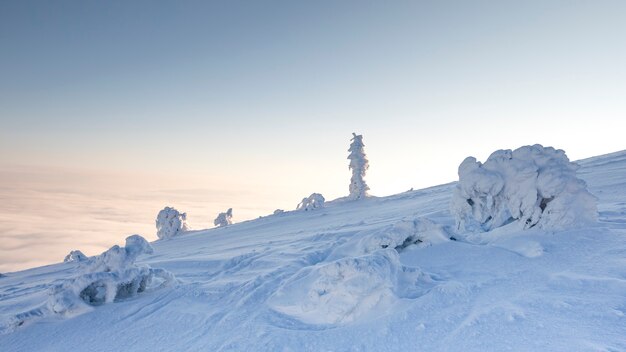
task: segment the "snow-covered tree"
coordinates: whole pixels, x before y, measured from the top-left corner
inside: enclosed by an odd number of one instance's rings
[[[297,206],[296,210],[300,210],[307,211],[323,207],[324,205],[325,199],[321,194],[317,193],[313,193],[308,197],[303,198],[303,199]]]
[[[369,167],[369,164],[364,151],[363,136],[353,133],[352,143],[350,145],[348,158],[350,161],[349,168],[352,172],[351,182],[349,188],[350,193],[348,198],[355,200],[362,199],[368,196],[367,192],[369,189],[364,179],[366,172]]]
[[[179,235],[184,232],[190,230],[186,222],[186,213],[181,213],[173,207],[166,207],[158,213],[156,220],[157,235],[159,239],[168,239]]]
[[[232,224],[232,208],[230,208],[224,213],[220,213],[216,218],[214,221],[214,225],[218,227],[222,227],[227,226]]]
[[[525,229],[537,226],[543,228],[565,228],[577,224],[596,220],[597,214],[597,199],[587,191],[585,182],[576,176],[577,164],[570,162],[564,151],[538,145],[520,147],[515,150],[499,150],[493,153],[483,165],[472,157],[466,158],[459,167],[459,181],[455,189],[451,205],[451,212],[456,218],[457,229],[463,231],[488,231],[514,222]]]
[[[88,257],[79,250],[73,250],[64,258],[64,262],[80,262],[88,260]]]

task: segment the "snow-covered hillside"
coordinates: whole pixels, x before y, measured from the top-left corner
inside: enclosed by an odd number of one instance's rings
[[[580,161],[578,176],[586,181],[590,192],[598,198],[599,219],[595,224],[573,230],[552,231],[536,228],[517,230],[507,227],[472,236],[454,232],[454,219],[449,210],[455,184],[448,184],[382,198],[327,202],[324,208],[287,212],[211,230],[193,231],[176,238],[152,242],[153,253],[139,257],[137,263],[174,274],[176,282],[152,287],[136,295],[70,315],[50,314],[49,304],[52,288],[85,271],[85,262],[74,261],[7,274],[0,278],[0,351],[434,351],[626,351],[626,151]]]

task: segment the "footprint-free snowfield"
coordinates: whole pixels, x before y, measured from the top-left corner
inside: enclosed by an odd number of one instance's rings
[[[524,230],[506,226],[476,235],[458,232],[450,207],[456,183],[380,198],[328,201],[322,209],[286,212],[211,230],[195,231],[173,238],[156,241],[122,274],[76,261],[11,273],[0,276],[0,352],[24,351],[626,351],[626,151],[581,161],[577,176],[586,181],[589,192],[598,198],[598,221],[568,230],[545,230],[538,226]],[[90,287],[92,304],[62,311],[50,306],[54,288],[94,274],[97,269],[114,284],[132,272],[137,285],[125,287],[132,294],[107,297],[106,284]],[[143,285],[144,274],[167,278]],[[133,248],[129,244],[117,250],[124,255]]]

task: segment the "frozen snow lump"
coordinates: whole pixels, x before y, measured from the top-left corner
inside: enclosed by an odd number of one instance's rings
[[[466,158],[458,168],[459,181],[452,198],[451,211],[455,217],[457,230],[475,232],[489,231],[513,222],[526,229],[536,226],[546,229],[555,229],[568,228],[582,223],[595,221],[597,217],[597,199],[588,192],[585,182],[576,176],[577,164],[570,162],[564,151],[539,145],[521,147],[515,150],[500,150],[493,152],[484,164],[471,157]]]

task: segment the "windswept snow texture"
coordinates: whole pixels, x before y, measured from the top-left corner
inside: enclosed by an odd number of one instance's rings
[[[81,263],[65,263],[11,273],[0,279],[0,318],[14,317],[12,329],[0,334],[0,351],[307,351],[626,351],[626,151],[581,161],[577,176],[587,182],[589,191],[598,198],[598,221],[563,230],[506,226],[486,232],[457,232],[449,206],[456,183],[379,198],[369,197],[360,202],[332,201],[313,212],[293,211],[215,229],[195,232],[169,241],[153,242],[155,253],[138,258],[137,264],[161,268],[177,276],[173,285],[102,305],[68,319],[54,315],[35,319],[38,307],[46,304],[50,287],[74,278],[83,270]]]
[[[158,213],[156,220],[157,236],[160,239],[169,239],[178,236],[184,232],[190,230],[186,222],[186,213],[180,213],[177,209],[170,207],[166,207]]]
[[[576,176],[577,165],[569,160],[563,151],[539,145],[521,147],[515,150],[499,150],[493,153],[483,165],[472,157],[466,158],[459,167],[459,179],[451,205],[452,211],[456,218],[457,230],[486,231],[514,222],[527,229],[536,226],[547,229],[561,229],[596,220],[597,214],[596,198],[587,191],[585,182]]]
[[[297,206],[296,210],[308,211],[311,210],[324,207],[325,199],[322,194],[316,193],[312,193],[309,197],[305,197]]]

